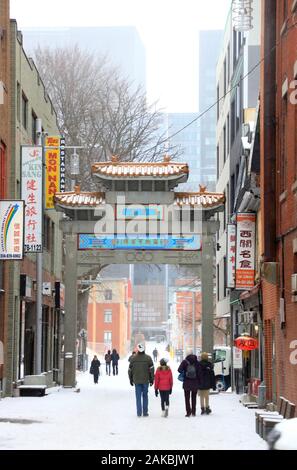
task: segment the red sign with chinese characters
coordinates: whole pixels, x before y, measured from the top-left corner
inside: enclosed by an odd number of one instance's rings
[[[42,252],[42,178],[43,174],[42,157],[42,146],[23,146],[22,149],[22,191],[21,189],[22,199],[25,203],[25,235],[24,248],[25,252]]]
[[[240,336],[234,340],[234,344],[238,349],[248,351],[253,350],[258,348],[258,340],[247,335],[244,335]]]
[[[234,224],[228,224],[227,227],[227,283],[227,287],[230,288],[234,288],[235,286],[235,275],[236,253],[236,225]]]
[[[247,290],[253,288],[255,283],[255,232],[256,214],[252,213],[238,213],[236,217],[237,226],[236,247],[236,289],[242,289]]]

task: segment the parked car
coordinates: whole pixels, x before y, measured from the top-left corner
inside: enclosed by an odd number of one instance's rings
[[[292,419],[285,419],[279,423],[272,429],[268,435],[267,439],[268,445],[270,450],[297,450],[297,417]]]

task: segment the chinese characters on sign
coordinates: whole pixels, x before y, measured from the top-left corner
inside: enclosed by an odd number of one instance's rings
[[[254,286],[255,272],[255,231],[256,215],[253,213],[238,213],[236,218],[237,224],[236,257],[236,289],[250,289]]]
[[[54,209],[54,203],[53,198],[55,193],[59,191],[60,187],[60,137],[51,137],[45,138],[45,204],[45,209]]]
[[[227,287],[230,288],[234,288],[235,286],[235,274],[236,252],[236,225],[232,224],[228,224],[227,227],[227,254],[228,258],[227,265]]]
[[[201,250],[201,240],[199,235],[190,235],[187,237],[176,237],[169,235],[157,235],[153,236],[141,235],[126,236],[105,235],[101,236],[92,234],[78,234],[78,250],[88,250],[105,249],[112,250],[116,249],[121,250],[131,249],[140,250],[182,250],[180,251],[189,250]]]
[[[23,257],[23,250],[24,216],[24,201],[4,201],[0,201],[0,259],[5,260],[21,260]]]
[[[31,147],[23,146],[21,152],[22,158],[21,162],[22,180],[22,185],[21,196],[25,203],[25,231],[24,252],[42,252],[42,146],[37,146]]]
[[[65,161],[65,139],[61,137],[60,140],[60,186],[59,191],[61,192],[65,192],[65,186],[66,182],[65,177],[66,172]]]

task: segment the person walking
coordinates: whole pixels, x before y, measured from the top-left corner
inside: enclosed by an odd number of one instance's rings
[[[157,362],[158,355],[158,351],[156,348],[153,350],[153,354],[154,362]]]
[[[135,356],[136,352],[137,351],[132,351],[132,354],[129,356],[128,361],[129,363],[134,356]]]
[[[155,388],[155,394],[157,398],[159,391],[160,393],[162,414],[162,417],[168,417],[169,407],[169,396],[172,392],[173,383],[173,379],[172,372],[170,368],[167,364],[167,360],[163,358],[160,361],[160,365],[156,370],[154,386]]]
[[[111,363],[112,359],[111,352],[109,349],[105,355],[106,374],[110,376],[111,370]]]
[[[113,349],[111,356],[112,366],[113,371],[113,375],[118,375],[118,362],[120,358],[118,353],[116,349]]]
[[[185,417],[196,416],[196,400],[198,388],[198,374],[199,366],[197,356],[191,352],[187,356],[181,363],[177,371],[184,374],[184,378],[183,385],[185,400],[186,413]]]
[[[94,355],[94,357],[92,361],[91,360],[90,373],[93,374],[94,383],[97,384],[98,384],[98,378],[100,373],[99,370],[101,364],[96,355]]]
[[[201,414],[210,414],[212,410],[210,409],[209,404],[209,395],[210,389],[216,390],[215,376],[212,363],[208,360],[208,353],[204,352],[201,355],[201,360],[199,361],[198,378],[198,387],[200,399],[201,410]]]
[[[137,345],[137,353],[131,358],[128,371],[128,374],[131,386],[135,385],[136,407],[138,417],[144,416],[145,417],[149,416],[148,411],[148,387],[153,385],[154,381],[154,365],[151,356],[145,354],[145,346],[141,343]]]

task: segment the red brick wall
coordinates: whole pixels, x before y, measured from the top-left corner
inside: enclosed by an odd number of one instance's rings
[[[275,286],[263,280],[262,285],[265,346],[265,377],[267,385],[267,398],[272,399],[273,374],[276,378],[276,396],[283,396],[297,404],[297,365],[290,363],[291,345],[292,341],[297,340],[297,303],[292,302],[291,293],[291,276],[297,269],[294,265],[293,241],[297,237],[297,104],[291,102],[291,96],[295,90],[290,88],[295,78],[293,72],[297,57],[297,29],[294,25],[294,19],[292,13],[293,0],[288,0],[288,6],[286,16],[284,16],[284,2],[272,2],[276,7],[275,41],[269,27],[273,22],[271,17],[273,10],[268,11],[264,7],[268,5],[267,0],[263,0],[263,12],[267,15],[262,17],[262,24],[265,31],[263,44],[270,39],[271,43],[269,47],[273,48],[275,42],[279,45],[275,48],[276,58],[276,70],[270,69],[268,65],[262,67],[261,95],[261,199],[263,218],[263,260],[279,263],[279,285]],[[281,324],[279,306],[281,297],[285,298],[285,323]],[[269,101],[275,96],[275,118],[267,113],[267,109],[274,110]],[[286,101],[282,93],[284,83],[287,78],[289,88]],[[272,361],[273,340],[273,325],[275,333],[275,365]],[[275,122],[275,144],[271,134]],[[271,193],[269,185],[276,190]],[[271,161],[271,154],[276,166]],[[274,146],[268,151],[272,142]]]
[[[106,302],[102,303],[88,303],[88,321],[87,325],[88,333],[88,342],[104,344],[104,331],[112,331],[112,348],[116,348],[122,358],[127,354],[126,346],[127,344],[127,314],[120,303],[109,303]],[[112,323],[104,323],[104,310],[112,310]],[[103,354],[101,351],[97,351],[99,353]]]

